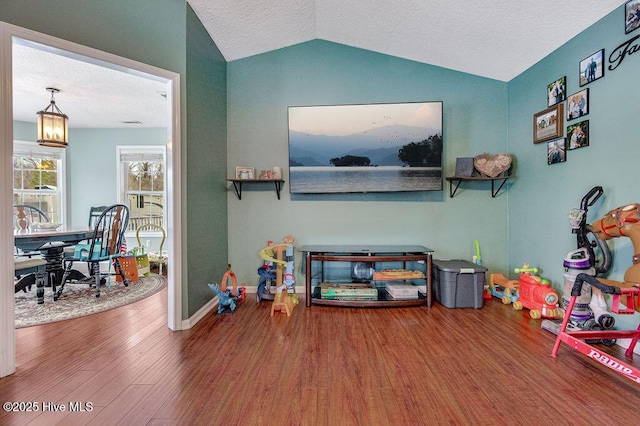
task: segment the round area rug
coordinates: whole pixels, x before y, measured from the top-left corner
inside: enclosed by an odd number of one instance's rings
[[[154,294],[166,287],[166,278],[156,274],[152,274],[147,277],[143,277],[136,283],[131,283],[127,288],[112,277],[111,288],[106,285],[101,286],[101,293],[99,298],[95,297],[94,289],[85,283],[79,284],[67,283],[61,297],[54,302],[51,288],[45,288],[45,304],[37,304],[35,287],[28,293],[21,291],[15,294],[15,327],[20,328],[65,320],[98,313],[138,301]]]

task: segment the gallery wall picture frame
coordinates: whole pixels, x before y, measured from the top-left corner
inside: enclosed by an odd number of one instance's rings
[[[589,88],[585,88],[567,97],[567,110],[566,108],[567,121],[575,119],[583,116],[589,114]]]
[[[564,76],[548,84],[547,88],[548,106],[550,107],[556,104],[564,101],[566,97],[566,76]]]
[[[255,170],[253,167],[237,166],[236,169],[236,174],[235,178],[238,179],[254,179],[255,177]]]
[[[572,150],[580,148],[589,146],[589,120],[585,120],[580,122],[567,126],[567,150]]]
[[[533,143],[535,144],[558,138],[562,136],[563,128],[563,110],[564,112],[563,103],[560,103],[537,113],[533,117]]]
[[[600,49],[579,62],[579,85],[581,87],[601,78],[604,77],[604,49]]]
[[[625,3],[624,11],[625,15],[624,17],[625,21],[625,33],[627,34],[635,30],[640,27],[640,0],[630,0]]]
[[[547,155],[548,165],[566,162],[566,138],[557,138],[547,142]]]

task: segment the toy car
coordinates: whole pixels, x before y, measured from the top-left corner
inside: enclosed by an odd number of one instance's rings
[[[518,300],[519,294],[518,290],[519,288],[519,280],[510,280],[500,273],[493,273],[489,275],[489,288],[491,295],[502,300],[503,304],[509,304]]]
[[[559,298],[557,292],[550,287],[550,282],[538,276],[530,274],[537,272],[537,268],[529,268],[526,264],[524,268],[515,269],[515,272],[521,272],[519,279],[519,295],[518,300],[513,303],[514,310],[521,310],[525,308],[530,309],[530,316],[532,319],[549,318],[553,319],[562,318],[564,314],[563,310],[558,306]]]

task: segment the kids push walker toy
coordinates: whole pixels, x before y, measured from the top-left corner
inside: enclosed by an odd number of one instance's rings
[[[568,313],[572,311],[582,293],[584,283],[588,284],[606,294],[612,295],[612,312],[622,314],[631,314],[640,310],[639,302],[640,286],[640,204],[629,204],[615,209],[607,213],[603,218],[592,223],[591,228],[595,236],[603,241],[623,236],[630,238],[635,252],[632,258],[632,266],[627,269],[622,282],[600,278],[584,273],[577,274],[571,293],[571,297],[568,308]],[[626,357],[631,358],[636,344],[640,336],[640,323],[636,330],[586,330],[572,331],[568,330],[570,315],[565,315],[552,351],[551,356],[556,358],[561,342],[607,367],[640,384],[640,369],[599,350],[590,343],[595,340],[614,339],[625,338],[630,340],[629,348],[624,352]],[[626,307],[620,306],[622,301]]]

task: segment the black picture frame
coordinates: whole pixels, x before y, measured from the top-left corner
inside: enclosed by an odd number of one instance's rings
[[[579,62],[579,83],[580,87],[587,85],[603,77],[605,73],[604,68],[604,49],[600,49]]]
[[[573,120],[578,118],[589,114],[589,88],[585,88],[567,97],[567,101],[566,116],[567,121]]]
[[[640,28],[640,0],[630,0],[625,3],[624,12],[625,34],[627,34],[639,28]]]
[[[566,142],[566,138],[557,138],[547,142],[547,161],[549,165],[565,162],[567,157]]]
[[[566,75],[546,85],[547,86],[547,90],[548,106],[550,107],[558,103],[563,102],[566,98]]]
[[[443,101],[425,101],[419,102],[288,106],[289,148],[289,190],[291,194],[322,194],[442,191],[444,186],[443,163]]]
[[[589,146],[589,120],[585,120],[580,122],[569,125],[567,127],[566,140],[567,150],[572,150]]]

